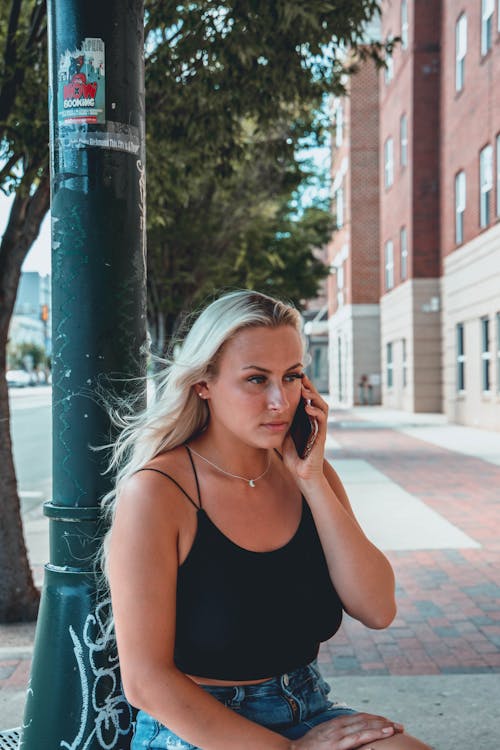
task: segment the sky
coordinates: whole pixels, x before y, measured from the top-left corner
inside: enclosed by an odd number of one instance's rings
[[[43,276],[51,273],[51,253],[50,230],[50,211],[46,216],[42,224],[39,236],[31,248],[22,267],[22,271],[37,271]],[[7,197],[0,191],[0,233],[3,235],[8,218],[12,197]]]

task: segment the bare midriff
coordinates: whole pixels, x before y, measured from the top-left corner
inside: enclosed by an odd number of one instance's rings
[[[247,685],[258,684],[266,681],[273,678],[266,678],[255,680],[237,681],[219,680],[210,678],[206,678],[187,674],[186,676],[195,682],[200,685],[208,685],[225,687],[229,686],[242,685]]]

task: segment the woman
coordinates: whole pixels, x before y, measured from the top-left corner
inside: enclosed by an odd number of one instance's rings
[[[124,431],[115,450],[114,466],[119,466],[116,491],[106,498],[114,519],[105,547],[123,684],[129,701],[140,709],[132,748],[202,748],[206,750],[338,750],[373,747],[382,750],[424,750],[426,746],[405,734],[401,725],[384,718],[356,712],[327,698],[329,687],[318,671],[316,658],[320,642],[332,636],[339,627],[343,609],[372,629],[387,627],[395,616],[393,571],[384,555],[365,537],[354,516],[341,481],[324,458],[328,406],[303,374],[304,356],[300,316],[294,308],[255,292],[241,291],[225,295],[208,306],[196,320],[175,359],[162,376],[155,402]],[[308,414],[317,421],[319,430],[308,458],[300,459],[288,431],[302,397]]]

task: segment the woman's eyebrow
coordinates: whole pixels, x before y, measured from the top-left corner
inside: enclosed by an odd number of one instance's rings
[[[254,369],[265,373],[269,373],[272,371],[271,370],[255,365],[249,365],[244,367],[243,366],[242,370]],[[303,367],[302,363],[299,362],[287,368],[286,371],[287,372],[291,370],[295,369],[299,367]]]

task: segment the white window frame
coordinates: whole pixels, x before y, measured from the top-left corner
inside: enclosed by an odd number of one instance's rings
[[[402,49],[406,50],[408,47],[408,32],[409,28],[408,17],[408,0],[402,0],[401,5],[401,43]]]
[[[401,167],[406,167],[408,163],[408,119],[406,113],[403,113],[400,118],[400,163]]]
[[[338,148],[343,144],[344,125],[344,118],[343,105],[341,101],[337,101],[335,117],[335,144]]]
[[[402,383],[404,389],[407,385],[407,342],[406,338],[402,338]]]
[[[493,152],[491,144],[487,144],[481,151],[479,157],[480,166],[479,171],[480,193],[480,227],[484,228],[488,226],[491,220],[490,203],[490,196],[493,186]]]
[[[463,89],[465,81],[465,59],[467,51],[467,17],[465,13],[462,13],[456,23],[456,55],[455,78],[455,90],[458,92]]]
[[[384,250],[385,270],[385,287],[386,291],[391,290],[394,286],[394,245],[392,240],[387,240],[385,244]]]
[[[496,337],[497,359],[497,366],[496,370],[497,384],[496,382],[497,389],[497,393],[500,393],[500,312],[496,312]]]
[[[385,58],[386,66],[384,69],[384,76],[385,84],[387,85],[393,80],[394,76],[394,63],[392,51],[391,53],[387,52]],[[391,34],[388,35],[391,36]]]
[[[387,387],[388,389],[393,388],[394,384],[393,371],[394,373],[393,348],[393,342],[386,342],[386,367]]]
[[[343,187],[341,184],[337,189],[335,193],[336,205],[336,225],[338,229],[342,228],[344,225],[344,194]]]
[[[394,145],[392,136],[389,136],[384,143],[384,184],[386,188],[390,188],[392,186],[394,179]]]
[[[490,331],[490,320],[488,315],[481,318],[481,368],[482,390],[483,393],[489,393],[491,390],[491,370]]]
[[[465,372],[466,363],[465,346],[465,327],[463,323],[458,323],[456,326],[456,372],[457,376],[456,387],[458,393],[464,393],[466,389]]]
[[[496,137],[496,216],[500,218],[500,133]]]
[[[337,283],[337,303],[338,309],[344,305],[344,288],[345,280],[344,265],[343,263],[337,267],[336,277]]]
[[[338,399],[341,403],[344,399],[343,390],[344,383],[343,372],[343,346],[342,337],[338,335],[337,340],[337,354],[338,376],[337,380],[338,386]]]
[[[401,281],[405,281],[408,277],[408,245],[407,230],[406,226],[400,227],[400,273]]]
[[[455,243],[458,245],[463,243],[464,239],[464,215],[466,207],[466,174],[463,170],[455,175]]]
[[[481,55],[483,56],[487,54],[492,47],[493,27],[494,0],[481,0]]]

